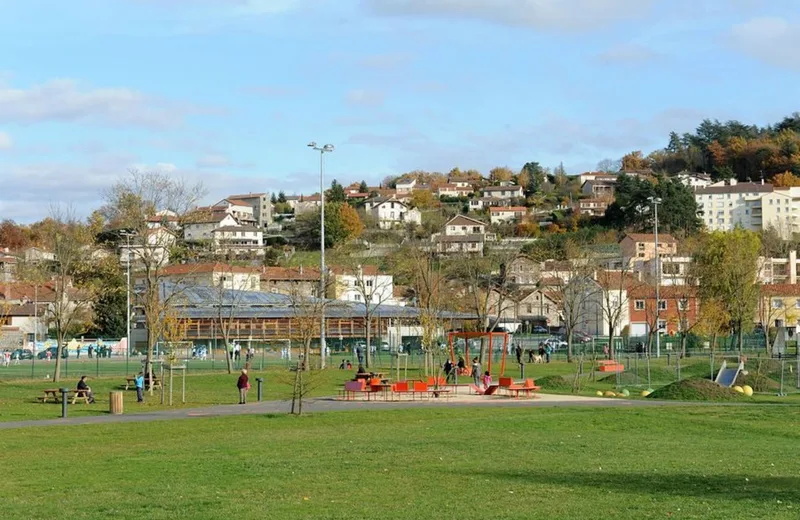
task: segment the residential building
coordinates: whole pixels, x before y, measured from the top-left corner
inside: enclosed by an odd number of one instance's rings
[[[379,271],[377,267],[372,265],[360,265],[354,268],[348,268],[340,266],[331,266],[328,271],[329,283],[327,287],[328,297],[333,299],[354,302],[376,304],[386,304],[393,305],[394,291],[393,276]]]
[[[754,231],[762,231],[772,228],[782,236],[787,238],[800,229],[799,213],[800,207],[796,202],[800,202],[800,189],[776,189],[769,183],[739,183],[733,180],[725,184],[717,184],[695,190],[695,200],[701,215],[701,219],[708,230],[729,231],[737,226]]]
[[[582,216],[597,217],[603,216],[609,204],[609,198],[586,198],[577,201],[576,206],[577,213]]]
[[[416,225],[421,225],[421,215],[420,211],[393,197],[377,197],[366,201],[365,206],[366,211],[370,215],[378,222],[378,226],[382,229],[391,229],[397,227],[402,227],[409,224]]]
[[[261,291],[282,294],[294,297],[318,297],[320,293],[320,274],[319,269],[300,267],[264,267],[260,275]]]
[[[554,327],[562,324],[559,308],[553,296],[546,291],[538,290],[530,290],[522,292],[504,295],[494,291],[488,297],[488,314],[491,321],[496,321],[498,325],[508,330],[517,331],[529,331],[536,326]]]
[[[47,325],[44,316],[44,308],[35,309],[34,304],[9,305],[0,312],[0,351],[21,348],[29,348],[35,338],[45,338],[47,334]]]
[[[594,179],[585,181],[581,186],[581,190],[582,194],[592,198],[613,198],[614,193],[617,180],[616,176],[599,176]]]
[[[498,224],[510,222],[519,222],[527,213],[527,208],[520,206],[511,206],[507,207],[489,207],[490,222],[493,224]]]
[[[175,244],[177,240],[177,236],[169,227],[159,226],[147,230],[143,240],[137,239],[131,242],[130,247],[125,243],[121,243],[119,247],[120,263],[126,266],[128,262],[132,262],[132,266],[136,266],[145,263],[152,266],[163,266],[168,264],[170,259],[170,250]]]
[[[520,198],[524,196],[523,188],[519,186],[489,186],[481,188],[481,196],[483,197],[495,199],[505,199]]]
[[[184,222],[183,228],[184,234],[184,238],[187,242],[210,241],[213,239],[213,230],[222,227],[239,226],[239,224],[233,215],[227,213],[213,212],[215,213],[199,212],[197,215]]]
[[[48,261],[55,261],[55,254],[53,253],[37,247],[29,247],[23,251],[22,255],[25,261],[25,262],[32,263]]]
[[[252,253],[259,254],[263,254],[263,233],[262,229],[254,226],[243,226],[224,226],[216,228],[212,231],[212,239],[217,250],[221,252],[230,252],[234,254],[247,254]]]
[[[710,187],[709,186],[713,183],[709,174],[689,172],[684,171],[675,175],[675,178],[685,185],[693,189]]]
[[[477,211],[492,207],[505,207],[510,205],[510,199],[504,199],[488,197],[476,197],[469,199],[469,211]]]
[[[610,174],[606,172],[585,172],[578,175],[578,183],[581,185],[588,181],[601,180],[609,180],[616,181],[617,175],[615,174]]]
[[[180,227],[180,220],[177,214],[169,210],[161,210],[147,219],[147,227],[153,229],[151,228],[165,227],[173,231],[177,231]]]
[[[638,284],[628,288],[628,300],[630,320],[629,328],[630,336],[637,337],[647,336],[653,327],[658,323],[658,328],[662,333],[673,334],[680,332],[682,321],[686,321],[683,327],[688,328],[694,325],[698,317],[700,301],[694,286],[659,286],[658,312],[656,309],[656,295],[655,286],[648,284]]]
[[[529,257],[524,255],[517,255],[505,268],[505,276],[510,284],[518,286],[529,286],[536,285],[539,281],[541,277],[541,264],[535,261]]]
[[[17,262],[17,258],[8,254],[7,249],[3,252],[0,252],[0,282],[10,282],[14,280]]]
[[[448,184],[452,184],[460,188],[469,188],[472,192],[476,181],[477,180],[466,177],[452,176],[448,178]]]
[[[254,209],[250,204],[242,200],[230,199],[223,199],[210,208],[212,212],[224,212],[233,216],[239,225],[246,226],[253,226],[257,225]]]
[[[431,239],[435,250],[441,254],[455,254],[462,253],[483,256],[485,242],[496,242],[496,234],[486,233],[486,224],[479,220],[459,214],[446,223],[442,233],[432,234]]]
[[[442,197],[466,197],[473,193],[473,189],[470,185],[465,187],[454,184],[449,183],[445,184],[439,185],[436,192],[437,196]]]
[[[401,179],[397,180],[395,187],[396,191],[398,195],[405,194],[410,194],[414,190],[417,185],[417,179],[412,178],[410,179]]]
[[[636,262],[640,263],[655,258],[656,254],[655,239],[655,234],[628,233],[619,243],[622,254],[624,263]],[[658,253],[661,258],[672,256],[677,256],[677,242],[673,236],[664,233],[658,235]]]
[[[250,193],[246,194],[231,195],[226,199],[242,202],[252,207],[255,221],[254,225],[262,229],[267,228],[272,221],[272,206],[269,193]]]
[[[760,295],[754,319],[755,323],[760,323],[762,326],[772,328],[785,327],[791,331],[792,335],[800,332],[800,284],[782,284],[762,285],[760,289]]]
[[[321,198],[319,194],[307,196],[301,196],[300,199],[295,202],[293,208],[296,216],[304,213],[311,212],[317,210],[321,207]]]
[[[691,268],[693,260],[691,257],[677,256],[663,256],[658,263],[661,269],[660,280],[661,285],[667,286],[672,285],[695,285],[696,281],[691,274]],[[650,259],[640,263],[638,269],[641,273],[654,276],[656,275],[656,261],[654,257]]]
[[[260,270],[256,268],[230,265],[222,263],[202,263],[200,264],[175,264],[164,267],[160,272],[162,281],[180,285],[193,286],[220,287],[231,290],[243,290],[260,291]]]

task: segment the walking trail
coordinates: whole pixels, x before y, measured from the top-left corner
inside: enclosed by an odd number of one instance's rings
[[[428,401],[345,401],[332,398],[314,398],[303,400],[303,412],[326,412],[437,407],[553,407],[576,406],[603,407],[636,407],[682,405],[688,403],[641,400],[632,400],[549,394],[537,394],[537,399],[512,399],[503,397],[489,398],[478,396],[456,396],[451,400],[432,399]],[[32,427],[143,422],[212,417],[289,413],[291,406],[291,401],[263,401],[244,405],[221,405],[198,408],[190,408],[119,415],[102,415],[8,422],[0,422],[0,430]]]

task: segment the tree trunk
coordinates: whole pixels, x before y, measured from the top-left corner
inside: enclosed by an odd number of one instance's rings
[[[371,320],[368,316],[366,319],[366,324],[365,328],[366,332],[366,336],[365,359],[366,363],[365,368],[369,368],[372,366],[371,351]]]
[[[484,366],[486,361],[487,342],[485,337],[481,337],[481,342],[480,346],[479,359],[481,366]]]
[[[64,340],[64,336],[60,326],[59,325],[57,332],[57,347],[56,356],[53,379],[54,382],[60,382],[61,378],[60,370],[61,366],[61,359]]]
[[[572,346],[572,342],[573,332],[571,328],[567,331],[567,362],[571,364],[573,356]]]
[[[309,336],[304,342],[304,351],[302,365],[302,371],[310,371],[310,360],[311,346],[312,338]]]
[[[766,352],[768,357],[772,357],[772,346],[770,342],[770,327],[769,327],[765,325],[763,328],[764,333],[765,337],[765,346]]]
[[[607,359],[611,360],[614,359],[614,341],[613,343],[614,338],[613,327],[610,327],[609,331],[609,335],[608,352]]]
[[[225,348],[225,354],[227,371],[228,375],[233,373],[233,363],[231,355],[230,350],[229,334],[225,327],[221,326],[220,328],[223,333],[223,337]]]
[[[687,334],[683,333],[681,335],[681,350],[680,357],[681,359],[685,358],[686,354]]]
[[[740,318],[737,323],[738,337],[737,341],[738,345],[738,348],[739,356],[741,356],[743,352],[743,322]]]

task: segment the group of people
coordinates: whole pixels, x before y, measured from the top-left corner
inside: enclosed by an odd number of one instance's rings
[[[517,343],[513,348],[517,363],[522,365],[523,361],[523,354],[527,354],[527,363],[536,363],[535,356],[538,355],[540,360],[549,363],[552,352],[552,346],[541,341],[538,346],[538,351],[536,351],[532,348],[524,349]]]
[[[339,370],[350,370],[352,369],[352,365],[350,361],[348,360],[342,360],[342,361],[339,366]]]

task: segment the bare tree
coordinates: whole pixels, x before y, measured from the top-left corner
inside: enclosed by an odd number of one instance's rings
[[[291,327],[293,339],[299,340],[303,347],[303,356],[302,363],[298,366],[298,370],[309,371],[310,367],[311,345],[314,339],[319,337],[322,316],[323,311],[327,306],[324,298],[311,297],[301,294],[300,288],[295,286],[289,296],[292,313],[292,327]],[[302,384],[302,378],[299,383]]]
[[[253,276],[259,276],[258,269],[233,266],[229,264],[225,264],[219,279],[215,280],[214,303],[216,310],[215,320],[223,339],[225,348],[226,366],[229,374],[233,373],[233,361],[230,354],[231,334],[234,327],[240,306],[248,290],[254,289],[251,282]]]
[[[104,195],[106,203],[101,210],[111,229],[123,229],[128,240],[120,241],[125,244],[126,258],[135,264],[137,281],[136,302],[143,311],[147,329],[147,350],[145,372],[152,378],[152,360],[154,349],[161,332],[161,317],[181,292],[182,280],[177,280],[167,292],[162,290],[165,277],[162,268],[169,260],[169,252],[175,244],[175,234],[164,226],[156,225],[160,217],[175,217],[180,219],[192,210],[206,191],[201,183],[191,184],[182,179],[176,179],[163,172],[130,170],[127,177],[110,188]]]
[[[618,330],[625,320],[628,313],[629,303],[629,289],[635,284],[635,280],[630,271],[630,264],[623,262],[620,270],[613,271],[605,269],[597,271],[597,281],[602,291],[602,311],[604,320],[608,328],[609,341],[607,358],[614,359],[614,340]]]

